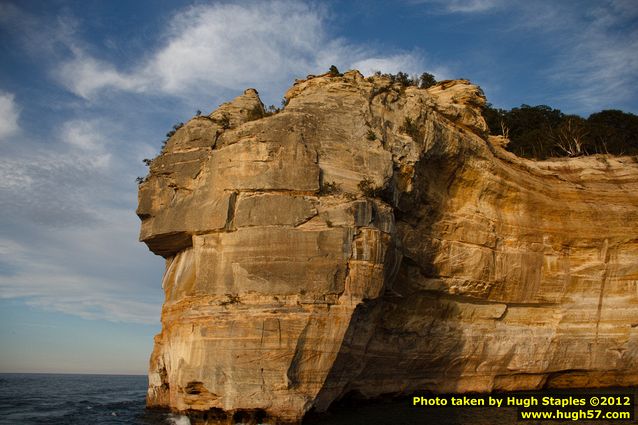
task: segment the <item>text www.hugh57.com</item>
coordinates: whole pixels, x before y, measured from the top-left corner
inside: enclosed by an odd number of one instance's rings
[[[602,421],[606,423],[617,420],[620,425],[624,421],[634,422],[634,394],[629,392],[612,394],[604,394],[578,393],[570,394],[566,392],[556,393],[539,392],[530,394],[521,393],[497,394],[437,395],[413,396],[412,405],[428,409],[437,408],[449,408],[506,409],[516,408],[517,420],[522,422],[527,421]]]
[[[613,411],[591,410],[561,411],[563,410],[547,411],[527,411],[519,410],[518,415],[518,420],[571,420],[573,421],[589,419],[595,419],[626,420],[631,418],[631,413],[624,411]]]

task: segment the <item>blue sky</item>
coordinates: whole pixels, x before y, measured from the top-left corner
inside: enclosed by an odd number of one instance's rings
[[[134,213],[136,205],[136,177],[147,173],[141,159],[156,156],[165,134],[176,122],[188,120],[198,109],[206,113],[250,87],[258,89],[265,103],[278,105],[286,88],[297,78],[326,71],[332,63],[344,70],[358,67],[365,75],[378,70],[385,72],[433,73],[438,79],[467,78],[480,85],[493,105],[508,108],[522,104],[545,104],[582,115],[610,108],[638,113],[638,5],[634,0],[584,1],[439,0],[371,1],[193,1],[137,0],[29,1],[0,1],[0,217],[0,372],[66,372],[145,373],[153,335],[159,331],[163,262],[137,241],[139,222]]]

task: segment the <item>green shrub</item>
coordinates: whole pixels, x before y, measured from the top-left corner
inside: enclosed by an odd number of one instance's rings
[[[423,89],[427,88],[436,84],[436,80],[434,76],[430,73],[424,72],[418,77],[412,77],[408,74],[404,72],[400,71],[396,74],[389,73],[383,74],[379,71],[376,71],[374,76],[379,77],[383,76],[389,79],[394,84],[398,84],[402,87],[406,87],[413,86],[418,87]]]
[[[379,189],[375,186],[373,181],[367,177],[363,179],[365,180],[360,181],[358,185],[359,190],[366,196],[369,197],[376,197],[379,191]]]
[[[280,108],[275,107],[274,105],[271,105],[267,107],[265,111],[265,116],[270,116],[278,113],[279,111],[280,113]]]
[[[342,76],[338,69],[335,65],[331,65],[329,69],[329,75],[333,77],[338,77]]]
[[[230,294],[225,294],[227,298],[227,299],[221,302],[220,301],[220,306],[224,306],[241,303],[240,298],[238,295]]]
[[[376,135],[372,129],[368,129],[367,134],[367,136],[366,136],[368,140],[373,141],[377,139]]]
[[[319,194],[322,195],[334,195],[342,193],[342,189],[341,185],[333,181],[334,182],[324,182],[321,187]]]
[[[418,87],[422,89],[426,89],[436,84],[436,80],[434,76],[429,73],[426,72],[422,73],[418,80]]]

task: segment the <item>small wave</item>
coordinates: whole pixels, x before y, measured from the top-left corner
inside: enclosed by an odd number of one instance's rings
[[[190,419],[186,416],[173,414],[168,415],[168,422],[173,425],[191,425]]]

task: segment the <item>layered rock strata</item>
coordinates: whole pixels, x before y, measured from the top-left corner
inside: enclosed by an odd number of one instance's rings
[[[428,89],[398,86],[385,77],[365,78],[354,70],[338,77],[324,75],[299,81],[286,93],[287,105],[278,114],[267,114],[255,90],[251,90],[207,116],[195,117],[178,130],[151,165],[147,180],[140,185],[138,214],[142,221],[141,239],[153,252],[166,258],[162,331],[156,337],[149,370],[148,405],[194,414],[204,421],[228,417],[296,423],[310,410],[323,411],[334,401],[353,391],[366,397],[426,390],[451,392],[534,389],[545,387],[589,387],[638,384],[638,160],[628,157],[597,156],[536,162],[515,157],[489,136],[480,110],[486,101],[480,89],[465,80],[446,81]]]

